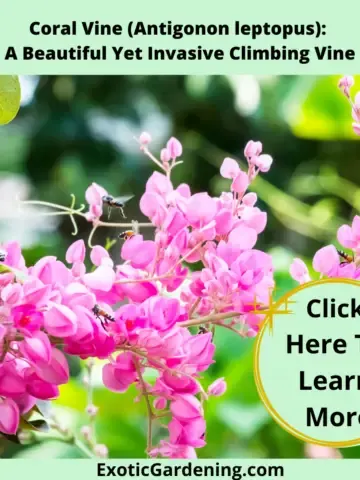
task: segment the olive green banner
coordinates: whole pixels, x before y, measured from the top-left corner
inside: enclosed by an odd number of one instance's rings
[[[223,0],[219,2],[184,0],[180,2],[134,0],[130,2],[107,0],[92,2],[65,0],[50,3],[43,0],[32,0],[31,5],[19,0],[14,0],[3,6],[0,17],[0,73],[5,74],[215,74],[245,73],[258,74],[308,74],[355,73],[360,70],[360,46],[357,40],[358,22],[358,4],[351,0],[343,7],[337,3],[308,0],[290,3],[286,0],[239,2],[235,0]]]

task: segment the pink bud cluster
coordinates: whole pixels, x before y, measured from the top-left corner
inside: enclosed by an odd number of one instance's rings
[[[354,121],[352,125],[353,130],[356,135],[360,135],[360,92],[357,92],[353,100],[351,99],[350,90],[355,84],[353,76],[344,76],[338,81],[338,86],[345,96],[349,101],[351,106],[352,117]]]
[[[149,219],[155,230],[153,240],[145,239],[142,234],[136,233],[124,241],[119,254],[124,262],[116,266],[106,249],[98,245],[89,252],[93,268],[89,273],[85,266],[86,247],[81,239],[70,246],[66,254],[67,265],[53,257],[44,257],[31,267],[26,267],[19,246],[15,243],[3,245],[9,272],[0,274],[0,432],[15,434],[18,429],[20,416],[29,411],[39,399],[53,399],[59,395],[58,385],[68,382],[69,371],[65,353],[85,359],[89,357],[107,359],[103,371],[103,383],[110,391],[123,393],[134,383],[147,405],[149,417],[148,455],[175,458],[196,458],[195,449],[204,447],[206,425],[204,414],[205,402],[209,397],[222,395],[226,389],[225,379],[218,379],[205,390],[200,381],[202,373],[214,363],[215,348],[212,330],[219,327],[227,328],[242,336],[255,336],[263,316],[253,312],[255,306],[267,305],[270,291],[274,286],[271,256],[255,248],[258,236],[266,228],[267,216],[256,206],[257,196],[253,193],[246,193],[248,187],[258,174],[269,170],[273,159],[263,152],[261,142],[249,142],[244,151],[248,169],[244,172],[235,160],[226,157],[219,172],[229,181],[229,191],[215,198],[205,192],[193,194],[186,183],[175,187],[170,180],[171,169],[182,154],[182,145],[174,138],[169,140],[158,162],[147,149],[152,138],[144,132],[140,138],[141,149],[159,165],[163,165],[163,173],[153,173],[140,200],[140,210]],[[86,218],[96,226],[103,213],[103,197],[109,195],[104,188],[94,183],[85,191],[89,209]],[[152,444],[151,429],[152,421],[167,420],[168,437],[156,446]],[[145,381],[148,366],[158,372],[152,384]],[[199,262],[200,270],[192,271],[190,266]],[[199,325],[205,327],[200,331],[194,331]],[[96,305],[100,313],[93,312]]]
[[[346,251],[337,249],[334,245],[327,245],[316,252],[313,259],[313,269],[323,276],[330,278],[341,278],[360,279],[359,261],[360,249],[360,216],[355,216],[351,226],[347,225],[342,225],[338,230],[337,235],[337,239],[341,247],[346,249]],[[307,266],[302,260],[297,258],[293,262],[290,268],[290,273],[293,278],[301,284],[311,280]]]

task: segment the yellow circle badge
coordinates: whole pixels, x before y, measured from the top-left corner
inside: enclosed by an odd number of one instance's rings
[[[255,350],[255,380],[260,397],[271,416],[288,432],[299,439],[314,444],[333,447],[347,447],[360,444],[360,282],[346,279],[329,279],[306,283],[293,290],[270,307],[256,341]]]

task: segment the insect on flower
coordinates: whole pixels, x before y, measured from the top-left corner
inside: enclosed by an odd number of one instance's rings
[[[6,260],[7,256],[7,252],[6,252],[2,250],[0,250],[0,262],[4,262]]]
[[[352,263],[354,260],[354,256],[352,255],[350,255],[343,251],[337,250],[338,255],[344,260],[340,263],[343,264]]]
[[[135,234],[136,233],[131,230],[130,230],[122,232],[118,236],[118,238],[121,239],[125,240],[125,241],[133,237]]]
[[[209,332],[209,331],[206,327],[202,326],[200,326],[198,330],[198,334],[205,334]]]
[[[110,219],[111,209],[111,208],[115,208],[119,209],[124,219],[125,218],[126,218],[124,211],[124,207],[126,202],[130,200],[133,196],[120,197],[116,197],[116,198],[110,195],[106,195],[102,197],[102,203],[108,206],[108,216]]]
[[[103,327],[105,328],[106,324],[109,322],[114,322],[115,320],[115,318],[99,307],[99,305],[95,304],[92,310],[95,316],[100,320]]]

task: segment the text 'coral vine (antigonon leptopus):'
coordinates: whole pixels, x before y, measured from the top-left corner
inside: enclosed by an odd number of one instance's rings
[[[85,384],[88,391],[88,423],[78,432],[70,432],[51,417],[50,424],[65,440],[78,446],[86,456],[108,457],[107,446],[97,443],[95,431],[97,408],[92,401],[91,374],[95,359],[103,359],[102,379],[106,388],[121,395],[134,383],[138,392],[137,400],[145,401],[148,417],[146,454],[151,457],[196,458],[196,450],[206,445],[206,406],[213,396],[224,395],[227,381],[221,377],[210,385],[204,385],[202,375],[215,361],[214,330],[224,328],[243,338],[255,336],[264,317],[260,310],[267,307],[274,284],[272,260],[269,255],[255,248],[258,236],[265,228],[268,216],[256,206],[257,195],[246,191],[258,174],[268,172],[272,163],[272,157],[264,152],[261,142],[249,141],[244,151],[248,171],[243,171],[234,159],[224,158],[220,174],[229,181],[229,190],[214,198],[206,192],[193,193],[188,184],[172,185],[171,171],[185,161],[181,143],[175,138],[170,139],[158,158],[150,150],[151,136],[143,132],[137,140],[141,150],[157,167],[147,182],[139,206],[149,223],[140,223],[126,218],[126,202],[119,200],[95,182],[85,192],[86,204],[76,208],[75,201],[68,207],[37,200],[22,202],[45,208],[44,215],[69,215],[77,235],[76,217],[84,217],[92,227],[86,244],[81,238],[68,247],[65,262],[51,256],[41,258],[32,266],[26,266],[19,243],[13,242],[0,245],[0,433],[6,436],[20,438],[24,424],[37,426],[31,419],[34,412],[41,413],[40,402],[58,398],[59,386],[69,381],[68,355],[85,360]],[[339,229],[339,243],[354,251],[354,256],[341,257],[335,247],[324,247],[314,257],[314,268],[323,275],[357,278],[360,246],[360,217],[355,217],[352,227],[344,226]],[[107,248],[93,243],[98,228],[117,228],[122,264],[114,265]],[[290,268],[293,277],[301,283],[310,280],[305,264],[296,258]],[[161,424],[164,436],[157,445],[153,441],[153,427]],[[352,77],[344,77],[338,84],[348,98]],[[149,383],[145,374],[147,367],[156,372],[156,378]],[[142,234],[144,228],[153,233],[153,240],[145,240]],[[88,272],[84,263],[87,253],[94,267]],[[201,269],[192,272],[190,265],[201,262]],[[355,99],[353,114],[360,123]],[[109,218],[108,208],[119,214]]]

